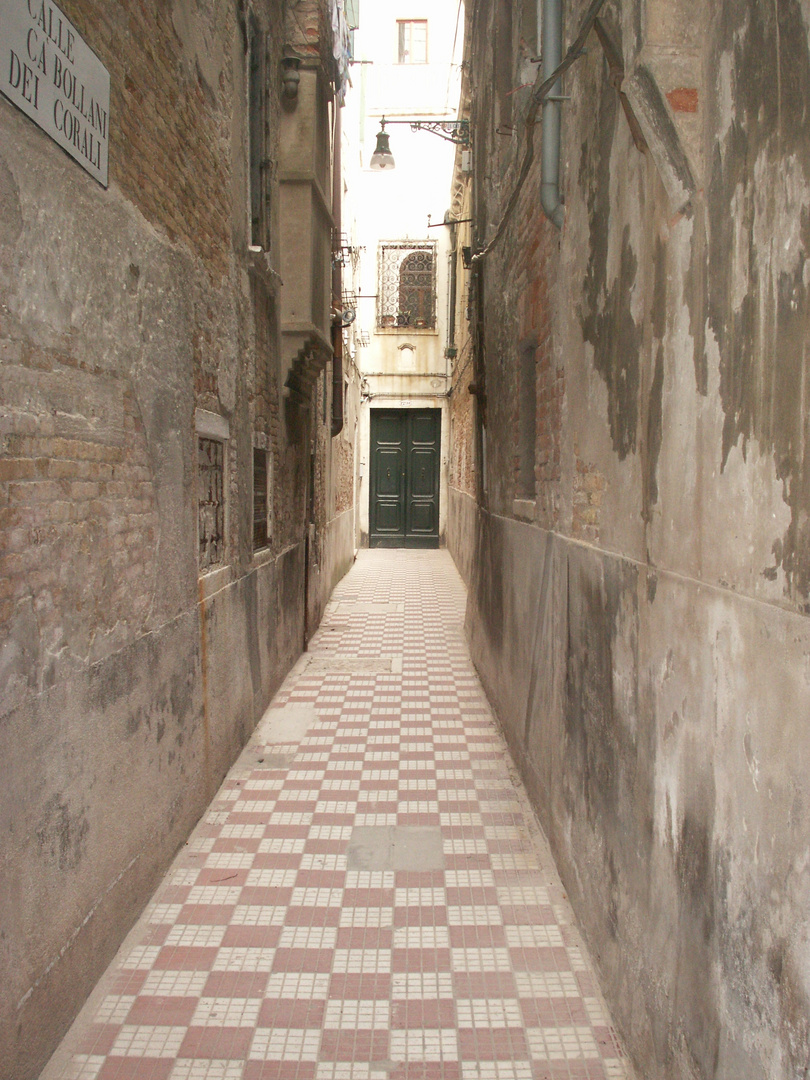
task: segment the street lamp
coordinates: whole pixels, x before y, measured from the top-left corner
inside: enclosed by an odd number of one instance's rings
[[[371,169],[377,171],[389,170],[395,168],[395,161],[390,149],[389,136],[385,130],[386,124],[408,124],[412,131],[427,131],[466,149],[470,147],[470,133],[469,120],[465,119],[454,121],[402,120],[387,120],[383,116],[380,130],[377,135],[376,147],[369,164]]]
[[[375,150],[371,157],[369,165],[372,170],[377,171],[389,170],[395,168],[395,160],[391,152],[389,142],[389,136],[385,131],[385,126],[386,122],[384,117],[381,122],[381,128],[377,135],[376,145]]]

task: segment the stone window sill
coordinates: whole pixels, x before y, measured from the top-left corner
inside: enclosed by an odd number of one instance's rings
[[[520,520],[530,522],[536,521],[537,513],[537,509],[535,501],[526,499],[519,499],[515,498],[512,507],[514,516]]]
[[[254,568],[258,568],[268,564],[274,560],[274,553],[271,543],[266,546],[258,549],[253,552],[252,564]]]
[[[406,339],[411,336],[438,336],[439,332],[438,328],[387,327],[379,327],[374,332],[379,335],[388,336],[398,336]]]
[[[232,567],[229,565],[213,568],[200,574],[198,579],[199,587],[200,599],[205,600],[230,584],[233,579]]]

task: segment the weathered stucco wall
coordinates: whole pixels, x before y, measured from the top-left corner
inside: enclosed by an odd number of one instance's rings
[[[319,537],[326,592],[352,558],[351,483],[336,507],[329,434],[320,443],[296,406],[281,399],[276,209],[282,10],[254,3],[252,21],[242,6],[178,0],[167,6],[63,0],[61,5],[111,75],[110,186],[103,190],[8,101],[0,96],[0,879],[0,1077],[17,1080],[35,1077],[201,813],[303,645],[306,505],[310,445],[327,458]],[[251,255],[248,125],[247,45],[260,34],[264,76],[264,256]],[[198,443],[201,417],[223,440],[221,549],[211,566],[200,563]],[[255,451],[267,452],[267,538],[255,539]],[[307,17],[323,27],[322,5],[312,4]],[[314,56],[322,46],[316,30],[307,40]],[[326,414],[315,424],[330,431]]]
[[[480,359],[485,374],[487,466],[474,550],[468,625],[474,656],[523,770],[602,973],[609,1004],[643,1077],[785,1080],[805,1074],[810,1058],[810,851],[808,553],[807,359],[810,144],[802,117],[809,104],[808,12],[792,0],[768,7],[739,0],[703,10],[648,2],[604,7],[601,19],[624,67],[624,88],[647,149],[638,149],[597,36],[565,83],[562,154],[565,225],[559,234],[547,223],[522,277],[527,244],[522,208],[477,277],[484,293]],[[500,101],[487,72],[506,61],[495,10],[472,25],[471,101],[477,159],[473,190],[478,246],[487,241],[510,189],[523,146],[490,146]],[[532,288],[548,320],[547,349],[536,349],[533,499],[525,494],[522,468],[520,355],[526,299]],[[586,4],[566,9],[566,33],[573,38]],[[541,410],[548,363],[560,394]],[[546,468],[556,438],[560,449],[556,476]],[[537,192],[536,166],[526,188]]]
[[[473,558],[476,548],[475,543],[477,527],[477,510],[475,501],[471,496],[449,485],[448,493],[446,544],[466,585],[471,583],[473,571]]]

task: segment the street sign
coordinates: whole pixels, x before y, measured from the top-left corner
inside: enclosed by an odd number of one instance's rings
[[[110,80],[108,71],[58,7],[49,0],[0,0],[0,91],[31,119],[103,186],[107,186],[108,168]]]

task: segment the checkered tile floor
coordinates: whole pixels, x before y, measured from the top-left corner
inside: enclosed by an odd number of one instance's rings
[[[141,920],[46,1071],[41,1080],[621,1080],[631,1079],[597,988],[563,891],[468,656],[463,637],[464,589],[447,552],[361,551],[354,568],[338,587],[310,649],[293,670]]]

